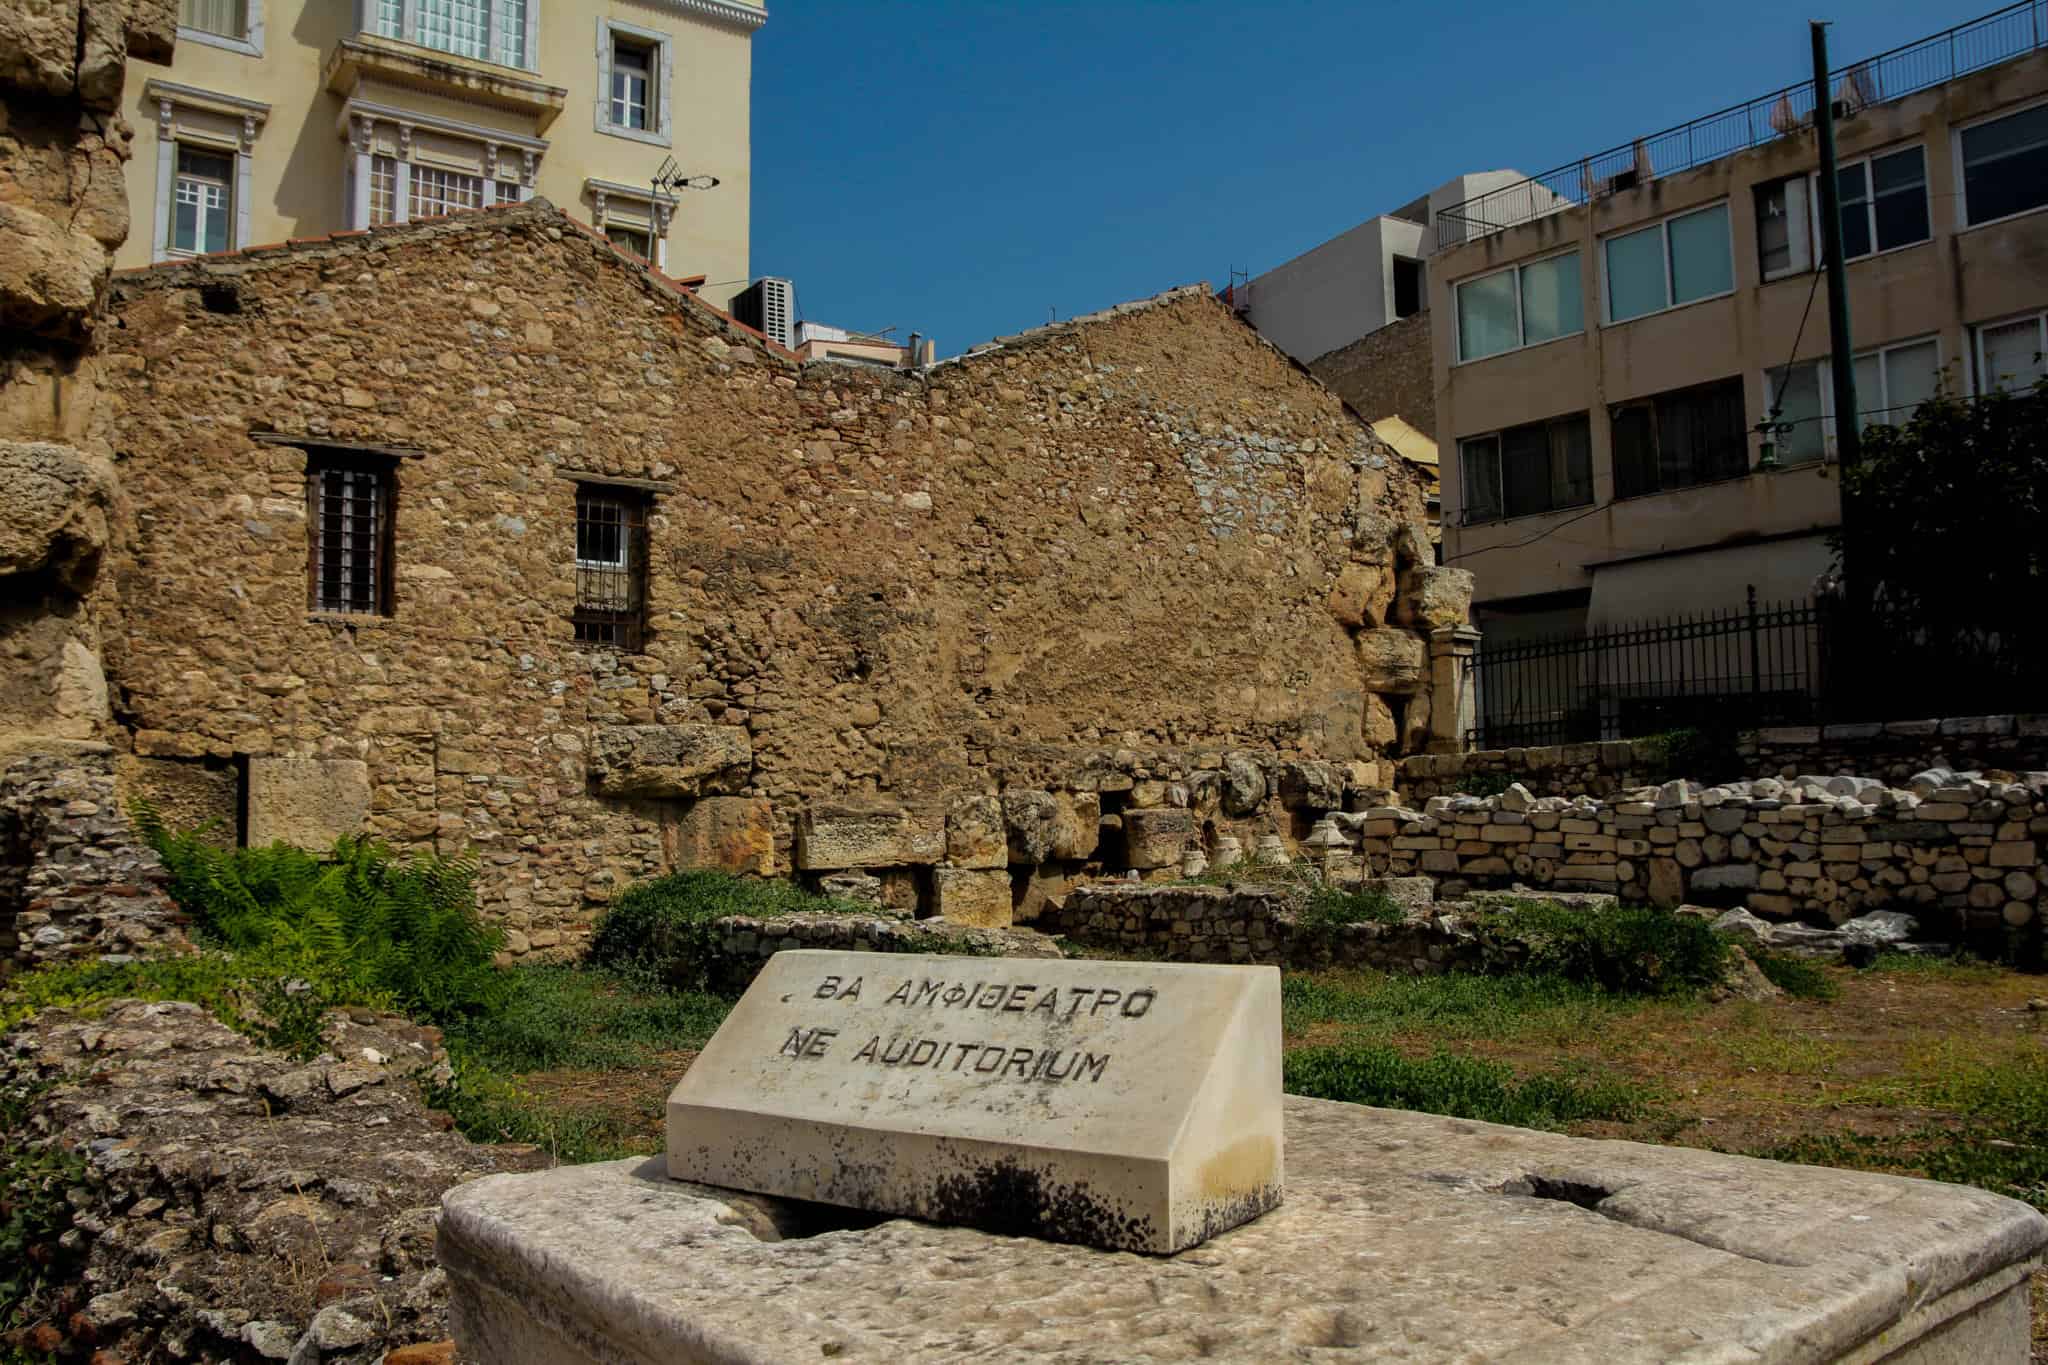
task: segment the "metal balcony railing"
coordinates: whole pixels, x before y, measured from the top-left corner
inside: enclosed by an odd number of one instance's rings
[[[1685,171],[1803,130],[1812,125],[1813,85],[1808,80],[1451,205],[1435,215],[1437,249],[1453,246],[1668,175]],[[1856,108],[1891,100],[2048,46],[2048,0],[2022,1],[1932,36],[1836,70],[1829,78],[1836,102]]]

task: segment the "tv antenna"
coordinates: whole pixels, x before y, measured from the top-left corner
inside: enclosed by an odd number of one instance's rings
[[[691,175],[683,172],[671,155],[663,159],[653,178],[651,187],[654,196],[667,204],[674,205],[683,190],[707,190],[717,187],[721,182],[719,177],[706,174]]]

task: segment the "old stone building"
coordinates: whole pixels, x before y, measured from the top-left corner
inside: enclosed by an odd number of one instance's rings
[[[1168,865],[1190,844],[1228,832],[1303,834],[1311,812],[1392,780],[1391,756],[1427,746],[1431,691],[1462,634],[1467,577],[1428,566],[1418,479],[1334,398],[1197,288],[1011,338],[911,377],[834,364],[801,365],[542,202],[123,273],[103,332],[102,395],[89,432],[118,469],[104,639],[129,792],[250,838],[316,841],[357,829],[482,860],[486,902],[525,948],[565,945],[624,880],[681,865],[838,877],[898,904],[996,923],[1081,868]]]

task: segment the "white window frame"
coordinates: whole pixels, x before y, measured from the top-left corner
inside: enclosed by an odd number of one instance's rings
[[[1755,192],[1777,184],[1798,189],[1801,201],[1797,220],[1791,220],[1791,205],[1787,205],[1787,216],[1794,226],[1805,226],[1808,235],[1794,252],[1795,264],[1771,270],[1764,269],[1760,240],[1757,261],[1760,282],[1766,283],[1808,274],[1816,268],[1819,216],[1813,201],[1817,192],[1817,173],[1809,173],[1778,177],[1756,185],[1752,191],[1752,217],[1755,211]],[[1798,259],[1803,254],[1803,265]]]
[[[172,201],[172,221],[168,231],[167,254],[171,256],[198,256],[212,253],[204,245],[210,222],[216,212],[227,220],[222,225],[223,251],[236,250],[236,220],[239,204],[236,167],[237,153],[232,149],[192,139],[178,139],[173,149]],[[183,186],[188,180],[200,189],[202,197],[195,202],[195,243],[191,248],[180,246],[175,239],[177,210],[184,201]],[[181,162],[187,151],[212,156],[225,163],[227,168],[225,178],[219,182],[183,172]],[[223,202],[217,211],[204,201],[205,188],[217,184]]]
[[[1584,277],[1583,253],[1578,245],[1574,245],[1493,270],[1479,273],[1453,283],[1452,294],[1453,366],[1478,363],[1522,350],[1551,344],[1582,336],[1585,332],[1585,313],[1583,305]],[[1526,340],[1520,273],[1525,268],[1574,254],[1581,255],[1580,295],[1581,317],[1579,329],[1532,343]],[[1507,273],[1515,275],[1516,345],[1465,360],[1462,351],[1462,322],[1459,291],[1466,286]]]
[[[253,243],[253,150],[270,112],[268,104],[152,78],[144,86],[145,107],[154,103],[157,115],[156,175],[152,215],[152,262],[159,262],[189,253],[172,251],[170,246],[177,174],[177,148],[181,143],[233,157],[234,171],[227,251],[237,251]],[[216,131],[180,127],[180,113],[187,110],[240,123],[239,136],[232,139]]]
[[[1970,324],[1969,346],[1973,368],[1972,381],[1973,394],[1981,397],[1993,391],[1987,382],[1983,343],[1983,330],[2030,320],[2035,321],[2037,338],[2043,348],[2044,354],[2048,354],[2048,309],[2036,309]],[[2023,389],[2005,391],[2020,393]]]
[[[1956,231],[1960,234],[2048,211],[2048,202],[1979,223],[1970,223],[1966,190],[1966,172],[1962,142],[1962,135],[1971,129],[2018,115],[2048,104],[2048,98],[2038,98],[2014,105],[1954,127],[1951,132],[1954,201],[1956,205]]]
[[[654,196],[645,186],[634,186],[587,177],[583,187],[592,204],[592,225],[602,234],[615,224],[614,202],[632,206],[631,215],[616,215],[616,225],[648,234],[652,254],[642,263],[657,270],[667,270],[666,245],[668,232],[673,221],[671,204]]]
[[[1773,370],[1811,366],[1815,368],[1818,382],[1822,444],[1821,459],[1791,462],[1790,467],[1797,468],[1828,464],[1838,461],[1838,435],[1834,402],[1832,356],[1825,355],[1764,370],[1762,376],[1766,415],[1777,394],[1773,381]],[[1929,333],[1882,344],[1856,353],[1853,360],[1876,359],[1879,384],[1889,390],[1885,358],[1891,352],[1933,343],[1935,347],[1935,371],[1938,380],[1944,361],[1940,333]],[[1889,392],[1879,394],[1875,403],[1859,388],[1856,398],[1860,422],[1871,425],[1870,414],[1879,411],[1890,413]],[[1902,414],[1884,424],[1896,426],[1911,414]]]
[[[1861,163],[1864,167],[1866,188],[1865,215],[1872,249],[1859,255],[1845,256],[1845,263],[1867,260],[1930,243],[1934,236],[1934,196],[1932,192],[1931,167],[1925,143],[1908,142],[1883,148],[1839,162],[1840,170]],[[1916,148],[1921,151],[1923,174],[1922,191],[1927,203],[1928,235],[1915,241],[1888,248],[1877,246],[1876,196],[1872,161]],[[1809,250],[1814,262],[1813,269],[1825,269],[1819,244],[1823,241],[1818,170],[1809,174],[1808,200],[1811,214]]]
[[[601,15],[596,21],[598,75],[594,128],[600,133],[665,147],[672,146],[673,35]],[[631,128],[612,122],[612,87],[614,40],[619,35],[647,47],[650,52],[650,100],[653,106],[648,129]]]
[[[344,106],[339,122],[348,143],[348,168],[345,178],[346,221],[351,229],[371,228],[371,188],[376,158],[387,157],[396,161],[394,223],[410,222],[413,169],[412,132],[421,129],[481,146],[481,209],[507,203],[500,190],[507,185],[518,189],[520,201],[531,198],[541,158],[549,145],[545,140],[507,133],[483,126],[352,97]],[[377,128],[397,128],[396,150],[381,150],[377,145]],[[435,167],[475,177],[478,173],[454,167]]]
[[[192,43],[209,46],[246,56],[259,57],[265,56],[264,0],[245,0],[245,36],[239,39],[181,25],[177,26],[177,40],[181,43]]]
[[[1680,309],[1732,297],[1741,285],[1733,238],[1733,200],[1724,197],[1667,214],[1655,220],[1617,229],[1597,238],[1601,327],[1623,326]],[[1730,289],[1679,303],[1669,301],[1672,293],[1672,269],[1669,226],[1673,221],[1711,211],[1718,207],[1725,209],[1725,224],[1729,237]],[[1608,242],[1648,230],[1660,230],[1667,303],[1662,307],[1617,320],[1611,314],[1611,293],[1606,263]]]
[[[461,60],[480,60],[509,69],[538,72],[539,11],[543,0],[526,0],[521,46],[523,61],[516,63],[504,60],[507,45],[505,29],[495,0],[486,5],[486,58],[474,58],[421,42],[421,0],[399,0],[399,35],[383,34],[379,22],[379,0],[357,0],[356,28],[359,33],[401,41]]]

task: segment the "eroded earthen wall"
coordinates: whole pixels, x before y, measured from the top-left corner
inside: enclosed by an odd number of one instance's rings
[[[270,828],[316,840],[333,811],[359,803],[375,833],[483,856],[488,900],[534,946],[550,946],[625,879],[696,860],[788,871],[799,813],[844,800],[880,800],[940,842],[906,836],[876,858],[921,866],[944,861],[945,811],[966,796],[1003,789],[1135,789],[1134,771],[1190,771],[1234,748],[1261,754],[1275,777],[1288,757],[1331,761],[1354,788],[1391,785],[1390,756],[1428,729],[1428,631],[1464,616],[1457,572],[1427,567],[1417,479],[1326,392],[1198,289],[1032,334],[917,378],[830,364],[801,368],[625,263],[543,204],[517,209],[124,276],[107,361],[106,435],[131,502],[115,566],[121,608],[108,659],[139,759],[246,763],[250,790],[300,786],[318,759],[333,790]],[[308,611],[305,450],[252,439],[257,432],[417,450],[397,461],[395,614],[353,619]],[[575,492],[581,474],[651,483],[648,644],[636,655],[581,648],[572,639]],[[1187,783],[1143,793],[1164,807],[1196,800]]]

